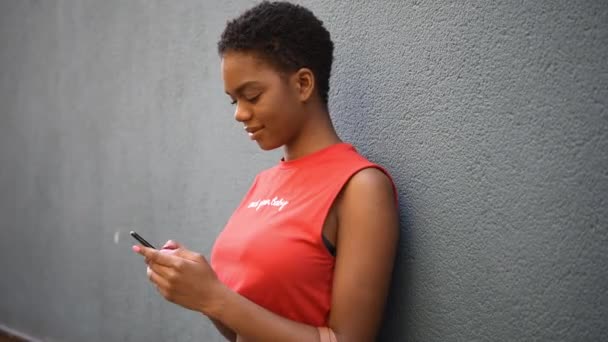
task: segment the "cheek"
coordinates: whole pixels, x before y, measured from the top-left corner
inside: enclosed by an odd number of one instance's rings
[[[298,114],[298,108],[299,104],[286,87],[280,87],[276,86],[273,90],[266,93],[266,97],[259,104],[256,115],[262,124],[268,129],[262,143],[267,144],[269,148],[273,148],[283,144],[290,139],[293,135],[297,133],[298,127],[301,127],[301,119]]]
[[[291,113],[294,109],[294,105],[288,95],[283,93],[277,93],[273,94],[267,94],[269,95],[263,105],[259,109],[259,115],[260,119],[265,121],[268,126],[272,126],[273,130],[279,129],[281,130],[287,128],[290,122]]]
[[[300,125],[300,120],[292,102],[288,101],[283,101],[273,110],[272,126],[274,133],[284,138],[294,134],[294,133]]]
[[[295,119],[290,107],[292,104],[286,101],[276,101],[273,105],[266,108],[264,115],[260,115],[261,120],[265,126],[265,131],[258,141],[258,143],[263,150],[271,150],[282,146],[294,136],[297,131],[298,123]]]

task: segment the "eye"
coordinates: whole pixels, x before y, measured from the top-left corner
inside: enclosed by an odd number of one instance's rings
[[[256,103],[259,99],[261,94],[259,94],[255,96],[247,99],[248,102],[252,103]]]
[[[235,105],[237,102],[237,100],[231,100],[230,103],[231,105]]]

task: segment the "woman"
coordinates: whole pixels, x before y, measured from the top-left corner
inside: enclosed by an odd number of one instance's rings
[[[328,96],[333,47],[328,31],[310,11],[296,4],[263,2],[227,24],[218,45],[224,86],[235,107],[235,119],[243,124],[245,131],[264,151],[283,147],[284,157],[276,166],[260,173],[216,241],[209,264],[204,257],[172,241],[167,242],[161,251],[134,245],[134,250],[146,257],[149,278],[167,300],[207,315],[226,338],[231,341],[359,341],[374,341],[380,324],[388,290],[398,236],[398,219],[395,190],[391,179],[383,169],[360,156],[351,145],[341,142],[334,129],[328,111]]]

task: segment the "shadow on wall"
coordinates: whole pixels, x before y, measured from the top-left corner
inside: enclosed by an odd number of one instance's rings
[[[404,156],[398,155],[399,149],[390,148],[388,140],[380,141],[371,137],[378,137],[393,133],[385,128],[387,121],[390,126],[399,125],[385,110],[387,94],[403,88],[398,82],[388,81],[378,85],[376,76],[384,74],[384,66],[375,65],[364,55],[357,53],[346,59],[348,66],[337,64],[337,75],[333,76],[336,85],[332,88],[330,112],[337,113],[347,113],[347,115],[336,115],[332,118],[343,140],[355,142],[358,151],[371,160],[387,168],[397,188],[399,198],[400,230],[397,254],[393,270],[390,290],[383,319],[377,340],[389,342],[406,341],[411,335],[411,311],[413,254],[412,249],[412,238],[414,219],[413,215],[414,211],[406,186],[407,182],[403,178],[408,174],[397,169],[402,165],[400,161]],[[360,68],[361,65],[369,65],[377,69],[373,71]],[[399,109],[391,108],[395,113],[408,112],[408,108]]]
[[[409,327],[410,317],[411,287],[413,259],[411,249],[413,220],[411,207],[407,199],[408,198],[405,189],[398,189],[399,193],[400,229],[398,248],[392,276],[392,280],[383,321],[378,337],[378,341],[389,342],[402,341],[406,341],[410,335]]]

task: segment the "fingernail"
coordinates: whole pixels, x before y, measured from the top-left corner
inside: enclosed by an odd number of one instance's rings
[[[139,253],[141,249],[139,246],[135,245],[133,247],[132,245],[132,250],[137,253]]]

